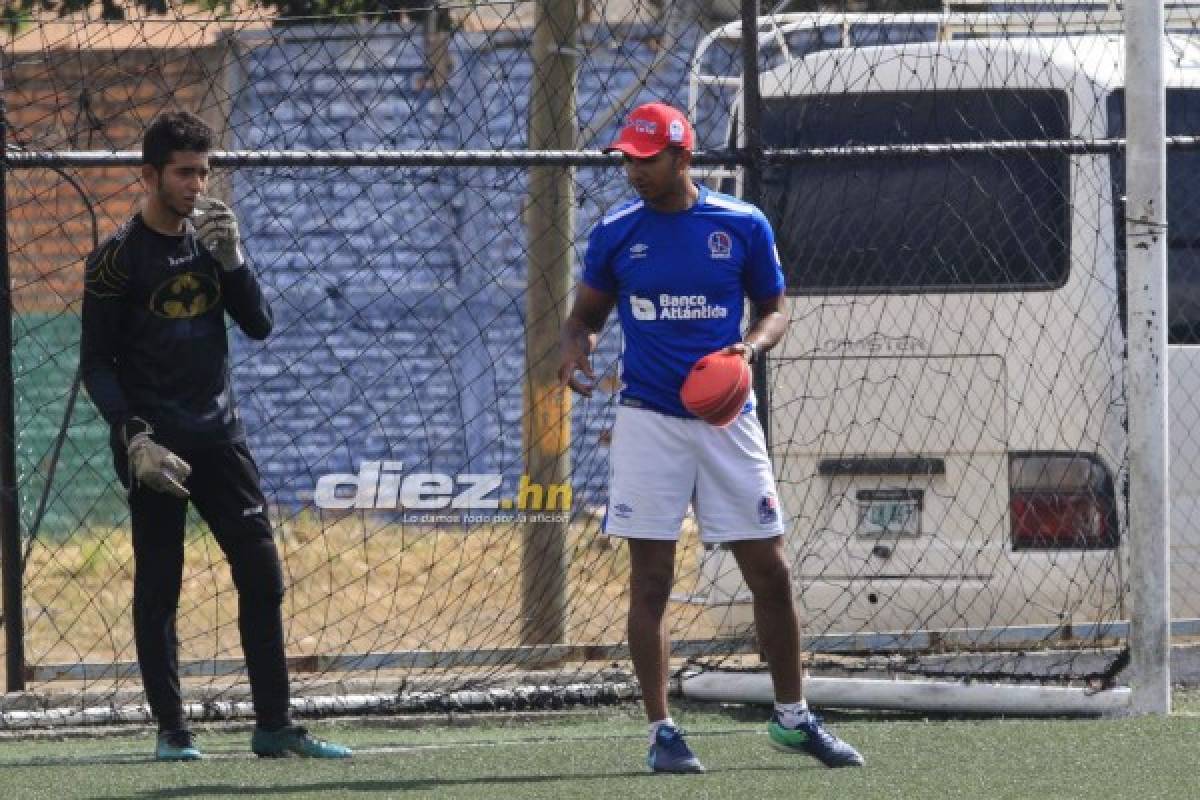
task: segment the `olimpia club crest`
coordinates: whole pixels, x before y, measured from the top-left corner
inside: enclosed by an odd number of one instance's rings
[[[716,259],[726,259],[730,258],[732,251],[732,240],[730,236],[727,232],[718,230],[711,233],[708,238],[708,244],[711,258]]]

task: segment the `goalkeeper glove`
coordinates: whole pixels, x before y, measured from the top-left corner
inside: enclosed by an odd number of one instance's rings
[[[240,243],[238,223],[232,210],[222,202],[213,198],[202,196],[196,202],[196,217],[194,223],[197,237],[219,262],[225,271],[233,271],[242,267],[245,262]]]
[[[153,430],[149,424],[140,418],[134,417],[126,422],[123,429],[123,440],[126,446],[132,485],[141,483],[153,490],[166,493],[182,499],[188,498],[191,494],[182,484],[191,473],[191,467],[171,451],[155,442],[151,437]]]

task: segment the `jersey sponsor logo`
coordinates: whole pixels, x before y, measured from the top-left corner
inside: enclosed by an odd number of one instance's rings
[[[633,245],[629,248],[629,257],[632,259],[641,259],[646,257],[648,253],[648,245],[640,242]]]
[[[213,278],[202,273],[188,272],[165,280],[152,294],[150,300],[150,310],[158,316],[168,319],[189,319],[203,315],[217,306],[220,300],[220,287]]]
[[[657,318],[657,312],[653,300],[634,295],[630,296],[631,311],[635,320],[644,321],[655,321]]]
[[[654,300],[630,294],[631,309],[634,319],[639,321],[723,319],[729,315],[729,309],[723,306],[709,303],[706,295],[673,295],[664,293],[658,295],[657,306]]]
[[[759,499],[757,508],[759,524],[766,525],[776,522],[778,518],[778,503],[774,493],[766,493]]]
[[[708,245],[712,259],[726,259],[730,258],[732,250],[732,240],[728,233],[724,231],[713,231],[708,238]]]

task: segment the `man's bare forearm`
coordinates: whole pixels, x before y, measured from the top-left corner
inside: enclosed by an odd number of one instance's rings
[[[754,345],[759,351],[766,351],[777,345],[786,332],[788,325],[788,319],[780,312],[772,312],[771,314],[754,322],[744,337],[744,341]]]

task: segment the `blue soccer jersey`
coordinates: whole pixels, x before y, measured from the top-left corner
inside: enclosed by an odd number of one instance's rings
[[[582,281],[597,290],[616,296],[619,319],[624,333],[623,397],[653,410],[680,417],[693,417],[683,406],[679,394],[690,368],[703,356],[740,341],[745,297],[757,302],[780,295],[785,285],[771,227],[760,209],[729,196],[700,187],[697,203],[685,211],[669,213],[658,212],[636,199],[613,210],[591,231]]]

